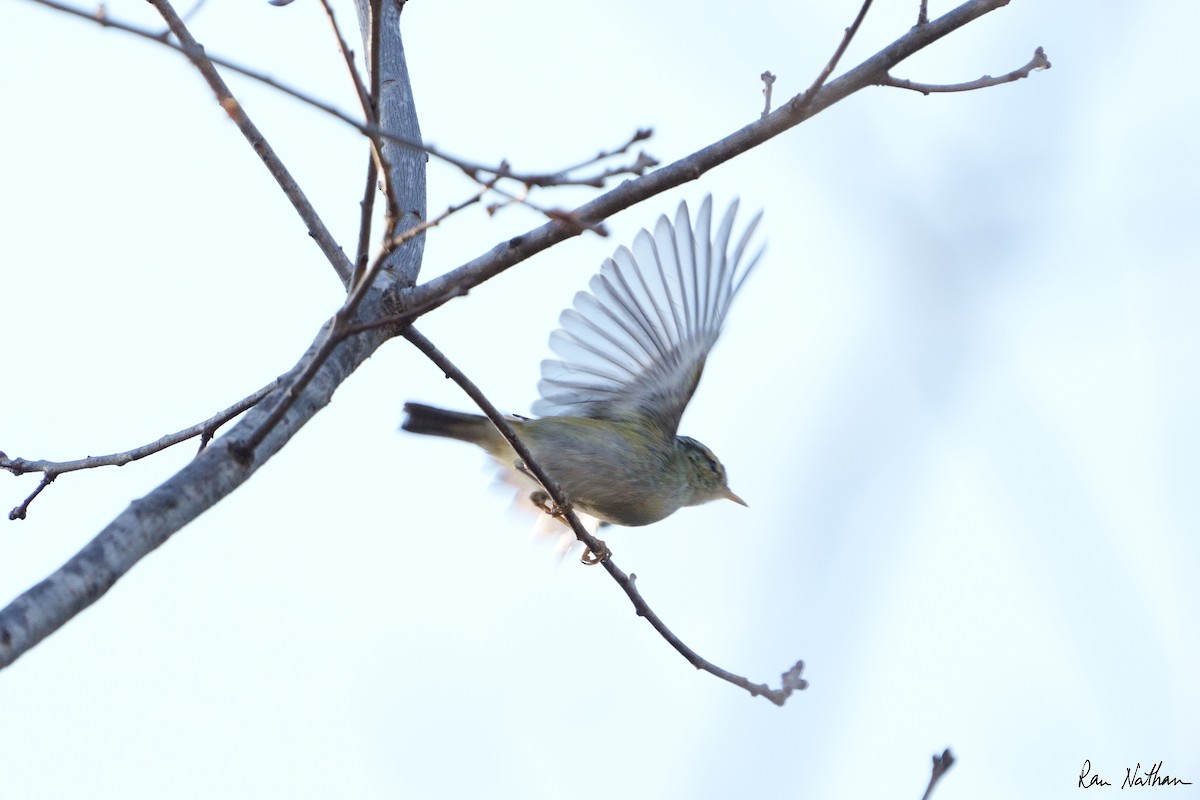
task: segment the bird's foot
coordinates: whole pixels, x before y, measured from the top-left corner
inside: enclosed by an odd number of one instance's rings
[[[581,557],[581,562],[585,565],[592,566],[603,563],[611,558],[611,551],[603,540],[596,539],[599,546],[599,553],[595,553],[588,548]]]
[[[546,491],[540,489],[533,492],[529,495],[530,502],[545,513],[566,524],[565,513]]]

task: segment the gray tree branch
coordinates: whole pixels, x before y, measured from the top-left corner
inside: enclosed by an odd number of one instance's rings
[[[64,565],[0,610],[0,669],[10,664],[95,601],[138,562],[189,523],[244,483],[331,399],[334,392],[392,334],[381,328],[368,328],[353,336],[340,338],[321,358],[321,344],[326,341],[325,328],[293,369],[281,379],[280,386],[184,468],[142,498],[134,501]],[[425,152],[412,148],[399,148],[391,165],[404,178],[392,180],[399,204],[425,218]],[[385,281],[377,281],[364,291],[356,311],[358,319],[376,319],[391,313]],[[417,274],[423,241],[418,235],[391,252],[397,274]],[[391,17],[392,27],[381,32],[381,57],[403,72],[404,57],[397,16]],[[417,118],[410,91],[389,94],[391,119],[398,124],[406,117]],[[298,375],[311,369],[311,376],[284,416],[272,418],[272,409],[287,399]],[[260,443],[248,454],[242,443],[256,440]]]
[[[379,53],[371,59],[389,79],[380,82],[380,126],[419,137],[387,150],[388,183],[397,211],[386,237],[393,245],[352,291],[350,311],[324,326],[311,347],[272,393],[188,465],[143,498],[135,501],[64,565],[0,611],[0,668],[8,665],[101,596],[139,560],[242,484],[329,401],[335,389],[383,343],[403,330],[403,324],[482,283],[536,253],[566,239],[637,203],[690,180],[795,126],[864,87],[883,83],[888,71],[914,53],[981,16],[1007,4],[1008,0],[970,0],[937,20],[916,27],[871,58],[835,80],[796,97],[762,119],[666,167],[630,181],[539,228],[509,240],[447,274],[413,287],[420,265],[425,208],[424,185],[425,151],[410,144],[420,139],[411,87],[405,67],[398,23],[401,5],[392,0],[356,0],[362,18],[379,21]],[[344,281],[350,277],[347,260],[337,266]],[[203,51],[189,47],[194,61]]]

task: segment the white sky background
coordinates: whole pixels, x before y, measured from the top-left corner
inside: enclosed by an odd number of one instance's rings
[[[734,196],[765,210],[769,253],[736,305],[682,429],[719,453],[749,510],[725,503],[686,510],[653,527],[607,533],[617,559],[676,633],[716,664],[769,684],[798,657],[812,685],[781,709],[691,668],[640,619],[608,576],[535,547],[468,447],[396,433],[406,398],[466,408],[469,402],[403,340],[382,348],[295,439],[245,486],[140,564],[94,606],[0,674],[0,766],[6,798],[103,797],[920,798],[932,754],[950,746],[959,760],[935,795],[942,798],[1072,797],[1084,758],[1115,785],[1137,761],[1196,783],[1162,792],[1181,799],[1200,792],[1200,647],[1196,528],[1198,223],[1197,95],[1191,63],[1200,10],[1195,4],[1038,3],[1019,0],[917,55],[898,76],[950,83],[1013,70],[1044,45],[1054,68],[1002,88],[938,97],[876,87],[687,186],[611,220],[611,238],[577,237],[433,313],[420,327],[505,409],[527,411],[556,316],[612,249],[683,198]],[[0,171],[1,449],[15,457],[64,459],[127,449],[203,419],[290,368],[340,301],[337,281],[265,171],[185,59],[162,48],[24,2],[0,3],[0,81],[6,101]],[[418,3],[405,10],[405,38],[425,137],[454,153],[529,170],[558,169],[653,125],[649,151],[667,163],[757,117],[761,71],[777,73],[777,99],[802,91],[826,60],[857,4],[748,2],[699,16],[680,3]],[[192,455],[188,444],[134,465],[63,476],[34,503],[27,521],[0,524],[0,593],[5,601],[37,582]],[[209,50],[355,108],[317,4],[210,0],[191,24]],[[348,252],[353,246],[366,148],[351,129],[234,76],[229,81]],[[432,233],[423,276],[447,270],[540,221],[522,209],[489,220],[472,210]],[[879,2],[843,64],[848,68],[903,33],[915,19],[916,3]],[[430,165],[431,213],[470,193],[454,171]],[[0,507],[16,506],[38,480],[0,476]],[[155,24],[145,3],[116,0],[111,16]],[[588,193],[541,194],[542,202],[569,206]],[[339,4],[340,21],[356,36],[352,6]]]

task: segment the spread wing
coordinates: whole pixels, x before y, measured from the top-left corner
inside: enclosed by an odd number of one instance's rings
[[[540,399],[533,404],[533,412],[541,416],[565,415],[608,419],[647,418],[659,421],[666,435],[674,436],[684,410],[699,381],[707,355],[718,338],[732,300],[763,253],[762,247],[747,261],[746,249],[761,217],[761,211],[752,218],[730,252],[731,237],[738,201],[733,200],[715,232],[712,226],[712,198],[703,199],[693,227],[686,202],[680,204],[673,223],[664,215],[658,219],[653,235],[645,229],[636,236],[631,250],[621,246],[589,283],[590,292],[578,292],[571,307],[560,315],[560,328],[550,336],[551,349],[562,359],[541,362]]]

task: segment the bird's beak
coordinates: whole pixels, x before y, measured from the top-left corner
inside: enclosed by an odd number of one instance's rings
[[[740,497],[727,487],[723,487],[721,497],[725,498],[745,507],[749,505]]]

